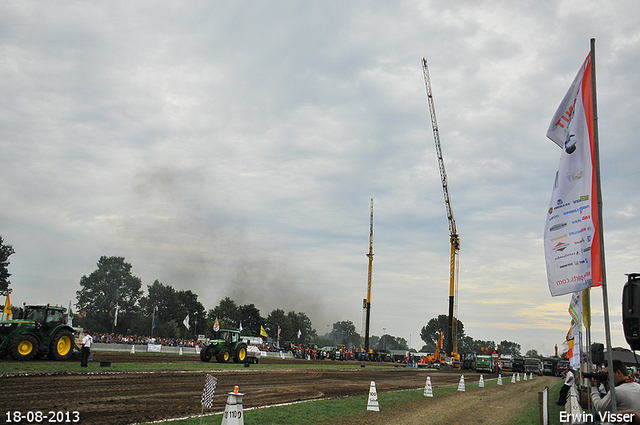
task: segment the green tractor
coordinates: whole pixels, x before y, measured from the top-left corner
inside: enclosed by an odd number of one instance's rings
[[[66,308],[62,307],[46,305],[37,305],[29,306],[25,305],[17,314],[15,319],[7,320],[0,322],[0,359],[9,355],[16,360],[25,361],[45,355],[54,360],[68,360],[74,351],[75,344],[73,328],[67,325]]]
[[[209,362],[213,356],[220,363],[228,363],[232,358],[234,363],[245,363],[247,360],[247,344],[240,339],[240,332],[236,330],[220,330],[214,333],[214,338],[200,350],[200,359],[204,362]]]

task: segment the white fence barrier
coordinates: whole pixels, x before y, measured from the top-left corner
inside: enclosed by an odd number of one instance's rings
[[[135,353],[142,353],[146,352],[155,353],[164,353],[179,354],[182,347],[182,354],[198,354],[196,347],[188,346],[178,347],[180,346],[170,346],[154,344],[137,344],[135,347]],[[113,352],[131,353],[132,344],[110,343],[94,343],[92,346],[92,351]],[[260,351],[260,357],[266,357],[292,359],[294,355],[290,352],[285,353],[277,352],[270,352]]]

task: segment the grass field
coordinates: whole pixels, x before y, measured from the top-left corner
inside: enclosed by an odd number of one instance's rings
[[[379,413],[366,410],[368,399],[366,395],[334,400],[320,400],[288,405],[271,407],[244,411],[244,424],[249,425],[263,425],[338,424],[379,423],[371,420]],[[378,401],[382,409],[409,411],[417,409],[425,404],[425,397],[422,389],[378,394]],[[537,401],[526,406],[510,425],[539,425],[539,407]],[[555,404],[563,381],[559,379],[550,390],[549,403],[550,425],[559,425],[559,413],[561,408]],[[458,396],[457,386],[434,388],[434,399],[443,400]],[[161,424],[182,425],[199,425],[201,421],[201,417],[194,417],[160,422]],[[217,425],[222,423],[222,414],[205,414],[202,423],[209,425]],[[481,391],[477,384],[466,385],[466,391]],[[497,385],[493,382],[486,385]]]

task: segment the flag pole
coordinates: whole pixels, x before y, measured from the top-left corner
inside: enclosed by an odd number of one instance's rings
[[[611,342],[609,310],[608,297],[606,279],[606,272],[604,242],[604,234],[602,220],[602,197],[600,171],[599,154],[598,120],[597,111],[596,77],[595,54],[595,38],[591,38],[591,52],[590,50],[592,69],[592,92],[593,114],[595,174],[596,180],[598,220],[598,228],[600,244],[600,259],[602,278],[601,287],[602,285],[603,304],[605,328],[605,335],[607,351],[608,376],[611,395],[611,413],[617,413],[614,379],[612,347]]]

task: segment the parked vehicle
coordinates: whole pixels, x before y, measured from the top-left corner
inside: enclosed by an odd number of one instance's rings
[[[543,367],[542,362],[540,359],[536,358],[525,358],[524,361],[525,373],[532,373],[541,376],[543,375]]]
[[[546,375],[553,376],[557,376],[557,372],[559,360],[559,358],[553,357],[547,357],[549,358],[544,358],[542,362],[543,366],[543,374]]]
[[[513,372],[517,372],[524,373],[525,371],[525,365],[524,358],[520,357],[514,357],[512,363],[512,370]]]
[[[476,355],[476,371],[481,372],[494,373],[494,361],[491,355]]]
[[[513,369],[513,356],[509,354],[505,355],[500,355],[499,359],[502,365],[502,370],[505,371],[512,371]]]

